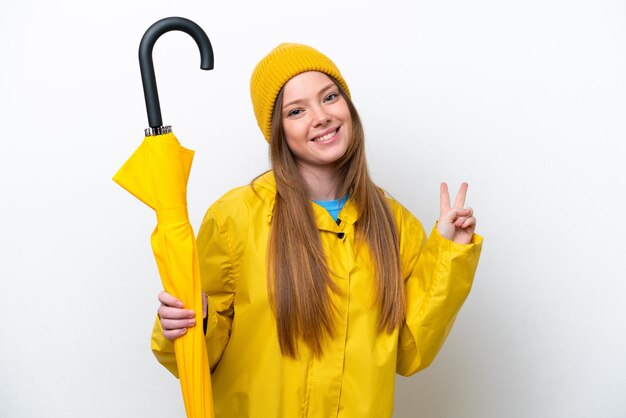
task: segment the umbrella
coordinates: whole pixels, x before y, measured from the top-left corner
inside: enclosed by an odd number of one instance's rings
[[[140,65],[150,128],[146,129],[143,142],[112,179],[156,212],[157,225],[151,237],[151,243],[164,289],[182,301],[185,307],[196,311],[196,324],[202,324],[202,305],[199,267],[194,233],[188,219],[186,196],[187,183],[194,152],[182,147],[168,125],[163,127],[152,59],[152,50],[157,39],[167,31],[180,30],[192,36],[200,48],[202,69],[208,70],[213,68],[213,54],[210,42],[204,31],[192,21],[177,16],[158,21],[147,30],[142,39],[139,50]],[[201,326],[195,326],[174,342],[176,358],[185,408],[188,418],[214,417],[210,373],[204,335]]]

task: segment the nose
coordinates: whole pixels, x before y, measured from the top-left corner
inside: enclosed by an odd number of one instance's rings
[[[312,121],[314,127],[318,127],[323,126],[330,123],[331,119],[330,115],[327,111],[323,106],[317,106],[312,109],[313,116]]]

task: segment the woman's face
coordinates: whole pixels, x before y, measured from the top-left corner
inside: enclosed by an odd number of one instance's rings
[[[347,103],[334,83],[325,73],[310,71],[295,76],[286,83],[283,90],[282,120],[284,136],[288,146],[299,164],[314,168],[333,166],[346,153],[352,134],[352,124],[350,112]]]

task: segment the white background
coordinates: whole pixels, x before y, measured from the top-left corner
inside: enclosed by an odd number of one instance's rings
[[[329,55],[343,71],[365,125],[370,166],[375,179],[430,228],[438,213],[438,183],[446,179],[454,191],[463,180],[471,183],[467,203],[474,208],[485,242],[474,288],[438,358],[427,371],[397,381],[395,417],[465,418],[540,417],[626,417],[626,278],[625,259],[626,125],[626,2],[619,0],[437,1],[207,1],[0,1],[0,117],[2,133],[0,152],[0,416],[5,417],[184,417],[178,382],[151,356],[149,340],[160,284],[148,239],[156,221],[153,212],[110,180],[112,176],[141,141],[147,121],[137,60],[139,40],[150,24],[163,17],[177,15],[193,19],[205,29],[215,48],[215,71],[200,71],[198,51],[190,36],[170,32],[159,40],[153,52],[165,124],[171,124],[183,144],[197,151],[189,187],[189,215],[196,230],[208,205],[228,189],[244,184],[267,167],[267,147],[255,123],[248,95],[248,80],[256,61],[281,41],[309,43]]]

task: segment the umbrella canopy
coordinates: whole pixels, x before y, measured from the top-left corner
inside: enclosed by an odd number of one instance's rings
[[[196,324],[203,324],[202,311],[201,283],[195,237],[188,218],[186,194],[188,180],[194,152],[182,147],[169,126],[162,126],[161,115],[151,54],[156,40],[167,31],[179,30],[189,34],[196,41],[201,53],[201,69],[213,69],[213,53],[209,39],[202,29],[192,21],[178,17],[169,17],[154,23],[145,33],[140,44],[139,55],[144,93],[150,126],[142,143],[114,176],[113,180],[147,205],[156,211],[157,225],[151,237],[151,242],[164,290],[181,300],[185,308],[195,311]],[[187,418],[214,418],[210,371],[204,334],[201,326],[194,326],[185,334],[174,341],[175,353]]]
[[[194,233],[189,221],[186,202],[186,189],[194,152],[181,146],[174,134],[169,133],[162,135],[148,136],[112,179],[140,200],[156,211],[157,225],[151,237],[151,243],[164,289],[182,301],[185,307],[196,312],[196,324],[203,324],[200,274]],[[174,341],[176,358],[185,407],[189,418],[213,417],[213,405],[210,374],[204,334],[201,326],[194,326],[187,333]]]

